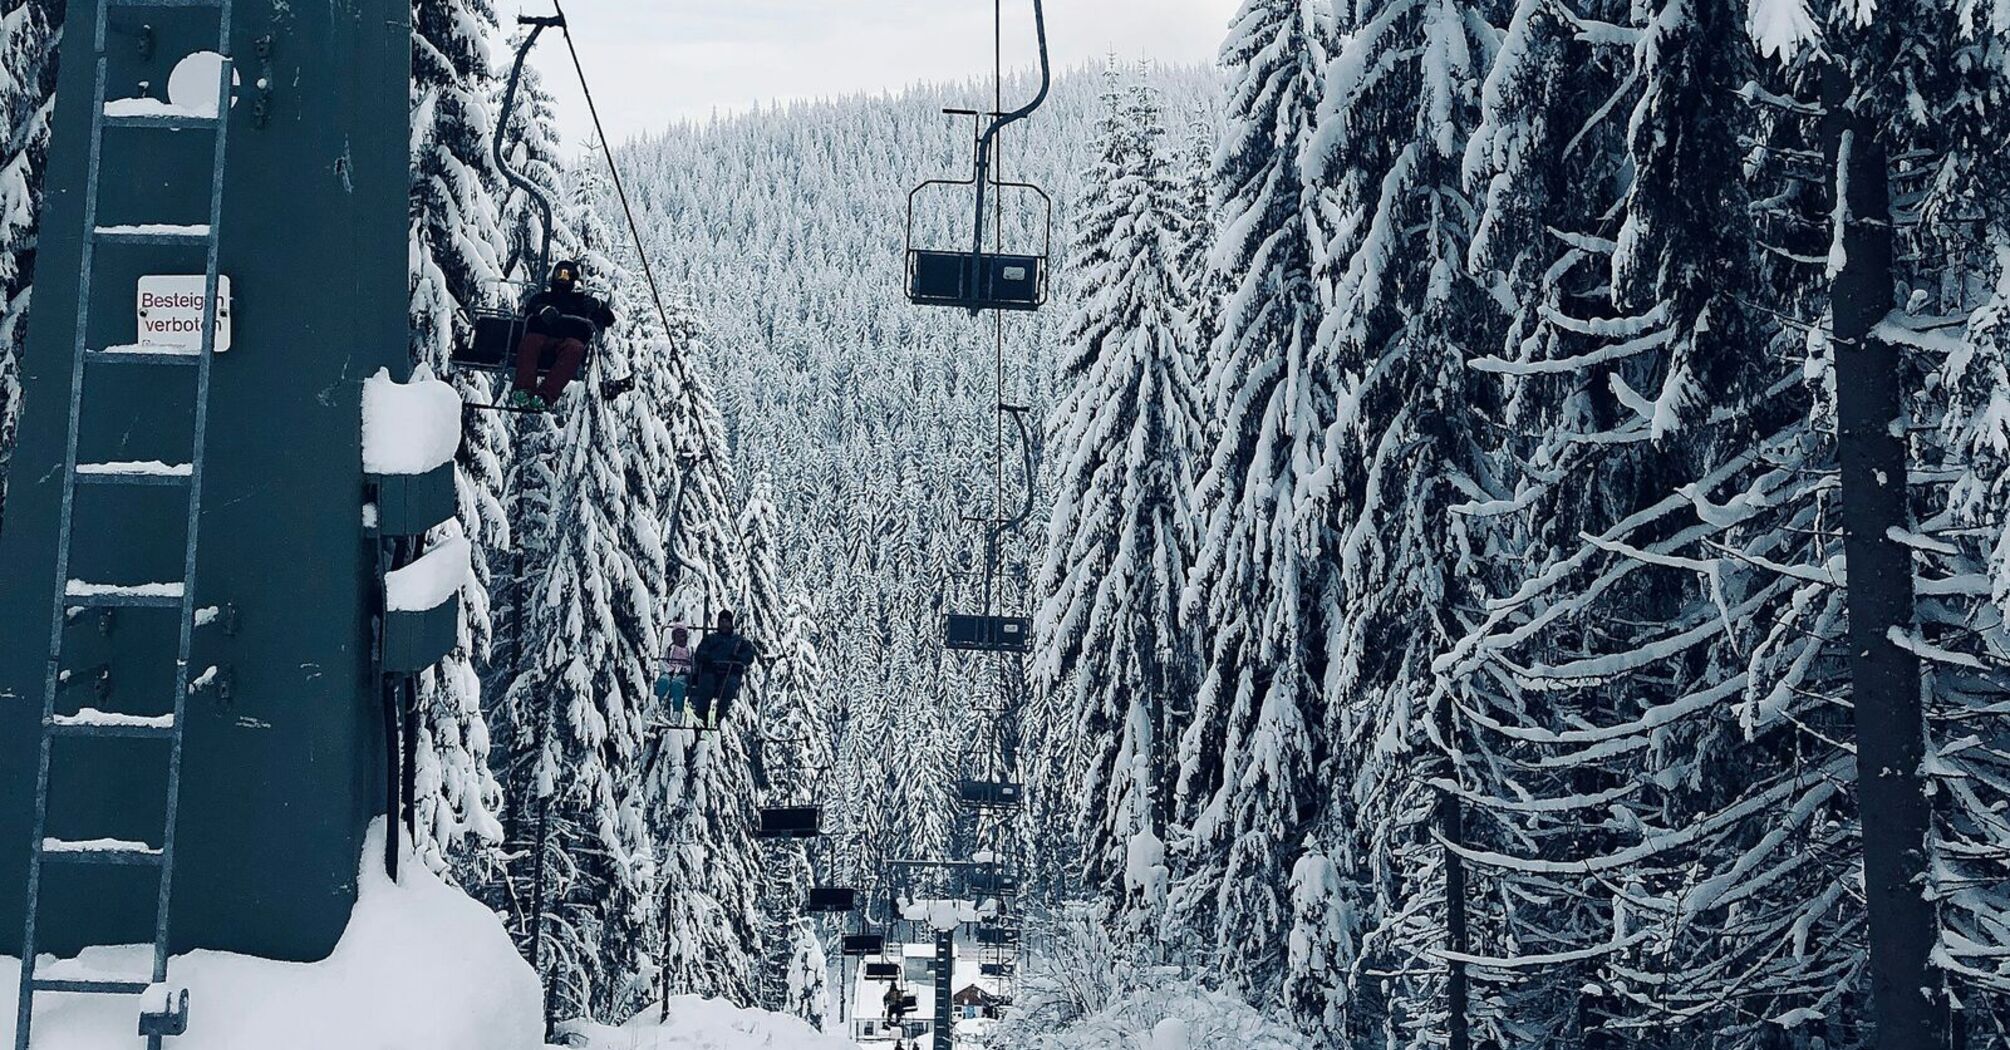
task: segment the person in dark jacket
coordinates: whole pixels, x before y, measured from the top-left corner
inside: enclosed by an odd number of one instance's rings
[[[589,344],[603,331],[615,323],[616,317],[604,301],[579,289],[581,264],[569,260],[559,262],[552,270],[547,288],[531,298],[526,307],[526,332],[518,347],[511,406],[543,410],[556,402],[581,369]],[[543,354],[556,347],[553,366],[540,383],[537,375]]]
[[[886,1012],[888,1027],[895,1030],[903,1037],[906,1033],[905,1019],[910,1011],[909,996],[897,982],[890,984],[883,1001]]]
[[[689,703],[700,725],[715,726],[725,719],[730,704],[738,696],[746,671],[759,657],[759,652],[752,642],[737,633],[735,617],[731,611],[721,611],[718,615],[715,629],[699,642],[693,657],[694,668],[688,692]]]

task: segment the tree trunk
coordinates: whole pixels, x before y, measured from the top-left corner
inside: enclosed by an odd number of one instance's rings
[[[1841,477],[1841,519],[1847,568],[1847,609],[1874,1012],[1877,1050],[1937,1050],[1948,1045],[1942,981],[1928,959],[1936,938],[1936,913],[1925,897],[1930,809],[1921,772],[1925,746],[1921,667],[1915,654],[1893,642],[1894,632],[1911,632],[1915,615],[1912,554],[1892,536],[1909,525],[1907,459],[1901,421],[1901,361],[1896,348],[1874,331],[1894,307],[1893,242],[1885,151],[1874,122],[1852,109],[1850,74],[1831,61],[1822,71],[1823,139],[1841,201],[1839,241],[1844,257],[1831,289]]]
[[[1444,886],[1448,950],[1459,955],[1469,954],[1471,946],[1466,903],[1466,874],[1462,858],[1448,846],[1443,851]],[[1459,959],[1448,960],[1447,986],[1448,1050],[1471,1050],[1469,1010],[1470,989],[1467,964]],[[1441,790],[1437,802],[1438,830],[1448,844],[1460,844],[1463,840],[1463,800],[1452,790]],[[1455,746],[1456,735],[1450,696],[1441,700],[1437,716],[1439,732],[1449,754]],[[1455,761],[1448,758],[1448,780],[1456,777]]]

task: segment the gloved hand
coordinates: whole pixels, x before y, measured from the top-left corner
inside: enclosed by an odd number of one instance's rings
[[[556,308],[551,306],[547,306],[540,309],[535,316],[540,323],[548,326],[557,324],[562,316]]]

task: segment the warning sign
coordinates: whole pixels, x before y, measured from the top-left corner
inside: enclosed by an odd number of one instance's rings
[[[138,342],[143,345],[199,349],[202,342],[203,298],[205,279],[204,275],[149,275],[138,278],[137,315]],[[231,287],[229,276],[219,275],[215,351],[224,352],[231,346]]]

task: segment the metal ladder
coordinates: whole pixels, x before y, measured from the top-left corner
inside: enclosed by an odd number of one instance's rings
[[[30,1050],[34,1001],[37,993],[77,993],[142,997],[138,1033],[156,1050],[165,1036],[183,1034],[187,1019],[187,992],[166,989],[171,891],[186,701],[191,689],[191,640],[197,623],[196,572],[208,406],[216,335],[221,210],[234,63],[230,57],[231,0],[96,0],[94,78],[82,247],[50,641],[39,746],[33,828],[30,844],[15,1050]],[[37,976],[37,925],[40,888],[46,866],[53,864],[149,865],[157,871],[157,905],[150,978],[46,977]],[[118,608],[178,609],[180,618],[172,714],[148,717],[87,711],[59,716],[55,701],[64,684],[63,653],[66,622],[74,610]],[[156,112],[106,114],[108,17],[110,9],[210,8],[218,12],[217,53],[222,55],[214,115]],[[67,841],[47,837],[52,756],[57,740],[77,747],[109,738],[155,740],[167,746],[165,816],[160,845],[103,840]],[[95,250],[123,246],[174,246],[206,250],[202,337],[198,351],[141,345],[98,349],[88,348]],[[76,492],[83,485],[178,486],[186,490],[186,538],[181,581],[144,584],[98,584],[70,579]],[[187,464],[79,464],[79,431],[88,369],[112,366],[153,366],[193,370],[195,387],[192,449]],[[210,131],[215,136],[206,226],[98,226],[101,160],[106,129]]]

